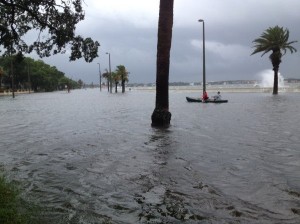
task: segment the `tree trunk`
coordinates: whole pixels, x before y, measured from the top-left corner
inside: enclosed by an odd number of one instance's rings
[[[277,95],[278,93],[278,69],[275,69],[274,67],[274,78],[273,91],[273,95]]]
[[[275,48],[270,56],[270,59],[272,63],[273,67],[274,75],[273,94],[273,95],[277,95],[278,93],[278,76],[279,66],[281,62],[281,59],[282,55],[279,48],[276,49]]]
[[[171,118],[171,114],[169,111],[169,78],[170,56],[171,44],[172,38],[173,16],[173,10],[174,0],[160,0],[159,18],[158,29],[157,57],[156,68],[156,101],[155,108],[151,117],[152,121],[152,126],[162,127],[169,126]]]
[[[122,75],[121,79],[122,79],[121,83],[122,87],[122,93],[125,93],[125,82],[123,74]]]

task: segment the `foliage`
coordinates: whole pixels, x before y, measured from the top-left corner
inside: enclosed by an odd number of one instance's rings
[[[128,76],[129,72],[126,69],[124,65],[119,65],[118,67],[117,65],[116,73],[119,74],[120,79],[122,87],[122,93],[126,92],[125,91],[125,82],[128,82],[129,81]]]
[[[274,73],[274,77],[273,94],[278,94],[278,76],[279,66],[282,60],[281,61],[282,56],[286,54],[287,50],[288,50],[292,53],[296,52],[297,51],[292,45],[291,47],[292,44],[298,42],[296,41],[290,41],[289,43],[289,30],[278,26],[274,26],[276,27],[270,27],[258,38],[253,41],[254,45],[253,47],[255,48],[252,54],[251,55],[261,52],[263,52],[262,56],[271,51],[272,52],[269,58],[271,60],[273,67]]]
[[[66,77],[64,73],[58,70],[55,66],[51,66],[45,63],[41,60],[35,60],[31,58],[27,57],[21,57],[18,53],[17,55],[2,57],[0,59],[0,65],[3,69],[3,73],[2,82],[6,84],[7,88],[11,87],[11,75],[12,73],[10,64],[12,60],[14,65],[13,72],[17,89],[27,89],[31,88],[35,91],[53,91],[59,89],[64,89],[65,84],[70,83],[73,89],[79,87],[78,83]]]
[[[117,94],[117,89],[120,79],[120,77],[118,73],[114,72],[111,73],[112,77],[112,81],[114,82],[115,86],[115,91]]]
[[[112,72],[112,80],[116,83],[114,84],[118,84],[120,80],[120,75],[116,72]]]
[[[274,27],[270,27],[258,38],[253,41],[255,50],[253,51],[252,55],[261,52],[263,52],[262,56],[267,53],[271,51],[274,52],[282,51],[281,56],[285,55],[288,49],[291,53],[298,51],[290,44],[296,43],[298,41],[292,41],[288,42],[289,36],[289,30],[287,29],[284,30],[283,27],[276,26]]]
[[[116,69],[116,72],[119,76],[121,81],[123,80],[127,82],[128,82],[128,75],[129,73],[126,69],[124,65],[118,65]]]
[[[110,75],[107,69],[106,68],[104,73],[102,73],[102,77],[106,79],[109,79],[109,75]]]
[[[84,83],[80,78],[77,83],[78,84],[78,88],[81,88],[79,89],[83,88],[84,84]]]
[[[59,0],[55,1],[35,0],[0,0],[0,44],[4,49],[4,55],[10,55],[18,52],[29,53],[34,51],[41,57],[47,57],[53,54],[61,53],[65,53],[66,48],[70,49],[71,53],[69,60],[75,60],[83,57],[87,62],[91,62],[94,58],[98,56],[98,49],[99,43],[89,38],[84,38],[79,35],[75,35],[76,26],[80,21],[84,20],[85,15],[82,6],[84,0]],[[28,35],[37,34],[37,40],[32,43],[29,43],[25,40]]]
[[[102,77],[107,80],[107,84],[108,90],[109,92],[110,84],[110,74],[106,68],[104,73],[102,73]]]
[[[2,88],[2,78],[4,75],[4,71],[2,67],[0,65],[0,91],[2,91],[1,86]]]
[[[112,81],[114,82],[115,86],[115,92],[117,92],[117,87],[121,81],[122,88],[122,91],[124,94],[125,90],[125,82],[128,82],[129,80],[128,76],[129,72],[126,69],[124,65],[119,65],[115,68],[117,69],[113,72],[112,73]],[[106,68],[105,71],[102,75],[103,78],[107,79],[107,82],[109,86],[110,78],[110,74]]]
[[[32,213],[31,208],[30,208],[25,204],[24,203],[20,197],[19,193],[15,186],[10,183],[9,183],[2,177],[0,177],[0,223],[3,224],[18,224],[35,223],[32,216],[31,211]]]

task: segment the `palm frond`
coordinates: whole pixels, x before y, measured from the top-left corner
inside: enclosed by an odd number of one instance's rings
[[[278,25],[274,27],[270,27],[265,31],[263,32],[261,36],[253,41],[254,45],[254,47],[253,45],[254,50],[251,55],[261,52],[263,52],[261,56],[262,56],[271,51],[273,52],[278,51],[282,52],[280,56],[285,55],[288,49],[291,53],[293,53],[297,51],[293,46],[290,46],[298,41],[292,41],[288,42],[289,36],[289,30],[287,29],[283,29],[283,27],[279,27]]]

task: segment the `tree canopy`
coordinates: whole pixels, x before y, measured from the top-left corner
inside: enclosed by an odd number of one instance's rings
[[[126,92],[125,91],[125,82],[128,82],[129,81],[128,76],[129,72],[126,69],[124,65],[119,65],[118,67],[117,65],[116,73],[119,74],[120,82],[121,80],[122,89],[122,93]]]
[[[275,52],[278,51],[283,55],[280,56],[283,56],[287,51],[288,50],[292,53],[297,51],[291,44],[298,42],[296,41],[289,41],[289,30],[287,29],[283,29],[283,27],[276,26],[274,27],[270,27],[265,31],[263,32],[261,36],[253,41],[254,45],[253,47],[255,48],[252,54],[252,55],[261,52],[263,52],[262,56],[267,53],[271,51]]]
[[[254,45],[253,47],[255,48],[252,54],[251,55],[261,52],[263,51],[262,56],[268,52],[272,52],[269,57],[272,63],[274,72],[274,77],[273,94],[278,94],[278,76],[279,66],[282,60],[282,56],[286,54],[287,50],[288,50],[292,53],[296,52],[297,51],[292,45],[292,44],[298,42],[296,41],[289,41],[289,30],[287,29],[283,29],[283,27],[276,26],[274,27],[270,27],[265,31],[263,32],[261,36],[253,41]]]
[[[83,0],[0,0],[0,44],[5,55],[9,54],[11,55],[18,52],[29,53],[34,51],[41,57],[47,57],[53,54],[61,53],[65,53],[66,49],[70,49],[71,53],[69,59],[71,60],[75,60],[83,57],[87,62],[91,62],[94,58],[98,56],[98,47],[100,44],[90,38],[85,38],[79,35],[75,35],[76,26],[85,16],[82,6]],[[35,31],[37,35],[37,39],[31,43],[28,40],[28,35],[31,31]]]
[[[81,84],[65,76],[65,74],[57,69],[55,66],[51,66],[45,63],[41,60],[35,60],[31,58],[27,57],[21,57],[19,54],[11,56],[7,57],[0,57],[0,71],[2,71],[0,77],[0,90],[3,85],[5,89],[12,88],[11,83],[12,78],[11,75],[11,68],[10,63],[13,59],[14,63],[14,76],[16,85],[16,89],[31,89],[35,91],[52,91],[60,89],[65,89],[65,86],[68,85],[72,88],[79,88]]]

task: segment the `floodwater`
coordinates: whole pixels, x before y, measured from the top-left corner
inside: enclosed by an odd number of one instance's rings
[[[197,96],[195,92],[170,91],[171,126],[165,130],[151,128],[151,116],[155,102],[155,92],[132,90],[125,93],[112,94],[96,89],[75,90],[70,93],[61,92],[18,95],[14,100],[10,97],[0,97],[0,159],[1,169],[10,179],[20,183],[24,198],[42,207],[43,211],[43,223],[165,223],[241,224],[245,223],[270,224],[300,224],[300,114],[300,93],[281,93],[277,96],[273,96],[269,93],[223,93],[223,97],[230,101],[226,104],[213,104],[187,103],[184,96]]]

